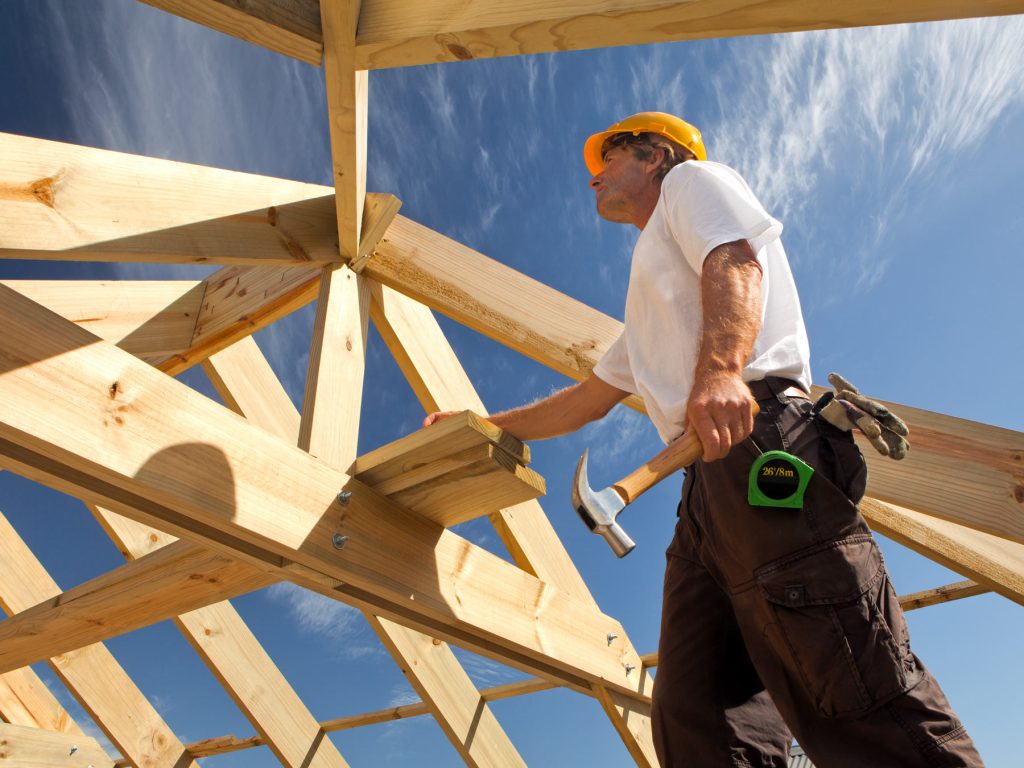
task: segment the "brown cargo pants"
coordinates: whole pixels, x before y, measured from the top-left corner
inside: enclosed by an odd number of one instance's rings
[[[906,624],[877,546],[856,506],[865,491],[866,466],[851,436],[810,415],[810,400],[785,395],[789,381],[771,379],[751,386],[761,407],[751,439],[735,447],[727,458],[688,469],[675,537],[667,552],[659,657],[653,694],[653,731],[662,768],[785,767],[792,733],[818,768],[945,768],[982,766],[982,760],[935,679],[910,649]],[[747,478],[758,451],[787,450],[815,468],[801,509],[751,507],[747,500]]]

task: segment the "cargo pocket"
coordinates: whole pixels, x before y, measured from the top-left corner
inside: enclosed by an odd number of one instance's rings
[[[819,713],[825,717],[857,717],[917,684],[920,674],[910,650],[906,625],[885,571],[880,552],[870,535],[855,535],[798,553],[760,568],[755,574],[760,593],[767,601],[778,630],[770,635],[776,652]]]

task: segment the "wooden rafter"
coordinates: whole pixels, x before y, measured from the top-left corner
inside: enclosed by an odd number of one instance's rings
[[[82,730],[70,715],[31,668],[22,668],[0,675],[0,719],[12,724],[71,734],[82,734]]]
[[[354,59],[362,70],[505,56],[651,43],[1014,14],[1024,12],[1024,5],[1018,0],[982,0],[968,4],[954,1],[903,0],[898,3],[881,3],[876,0],[853,0],[837,6],[798,0],[774,0],[770,2],[729,2],[725,0],[562,0],[538,4],[529,0],[481,0],[468,5],[457,0],[363,0]],[[319,63],[321,37],[317,28],[316,0],[173,0],[141,0],[165,10],[314,65]]]
[[[71,646],[49,660],[50,666],[118,749],[138,765],[169,768],[198,767],[185,748],[120,665],[102,644],[90,644],[83,647]],[[61,593],[60,589],[7,520],[0,516],[0,605],[7,613],[17,613]],[[35,638],[30,633],[20,641],[31,643]],[[10,668],[26,666],[19,663]]]

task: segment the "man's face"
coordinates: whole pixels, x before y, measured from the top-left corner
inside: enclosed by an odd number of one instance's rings
[[[594,191],[597,211],[602,218],[619,223],[637,223],[637,214],[645,204],[652,182],[649,163],[636,158],[630,148],[616,147],[609,150],[605,156],[603,169],[591,179],[590,186]]]

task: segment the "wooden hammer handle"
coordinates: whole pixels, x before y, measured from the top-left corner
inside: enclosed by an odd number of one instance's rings
[[[624,504],[629,504],[654,485],[680,469],[690,465],[702,457],[703,447],[696,432],[690,429],[643,465],[611,487],[623,498]],[[755,417],[759,412],[759,407],[755,401],[752,406],[752,412]]]

